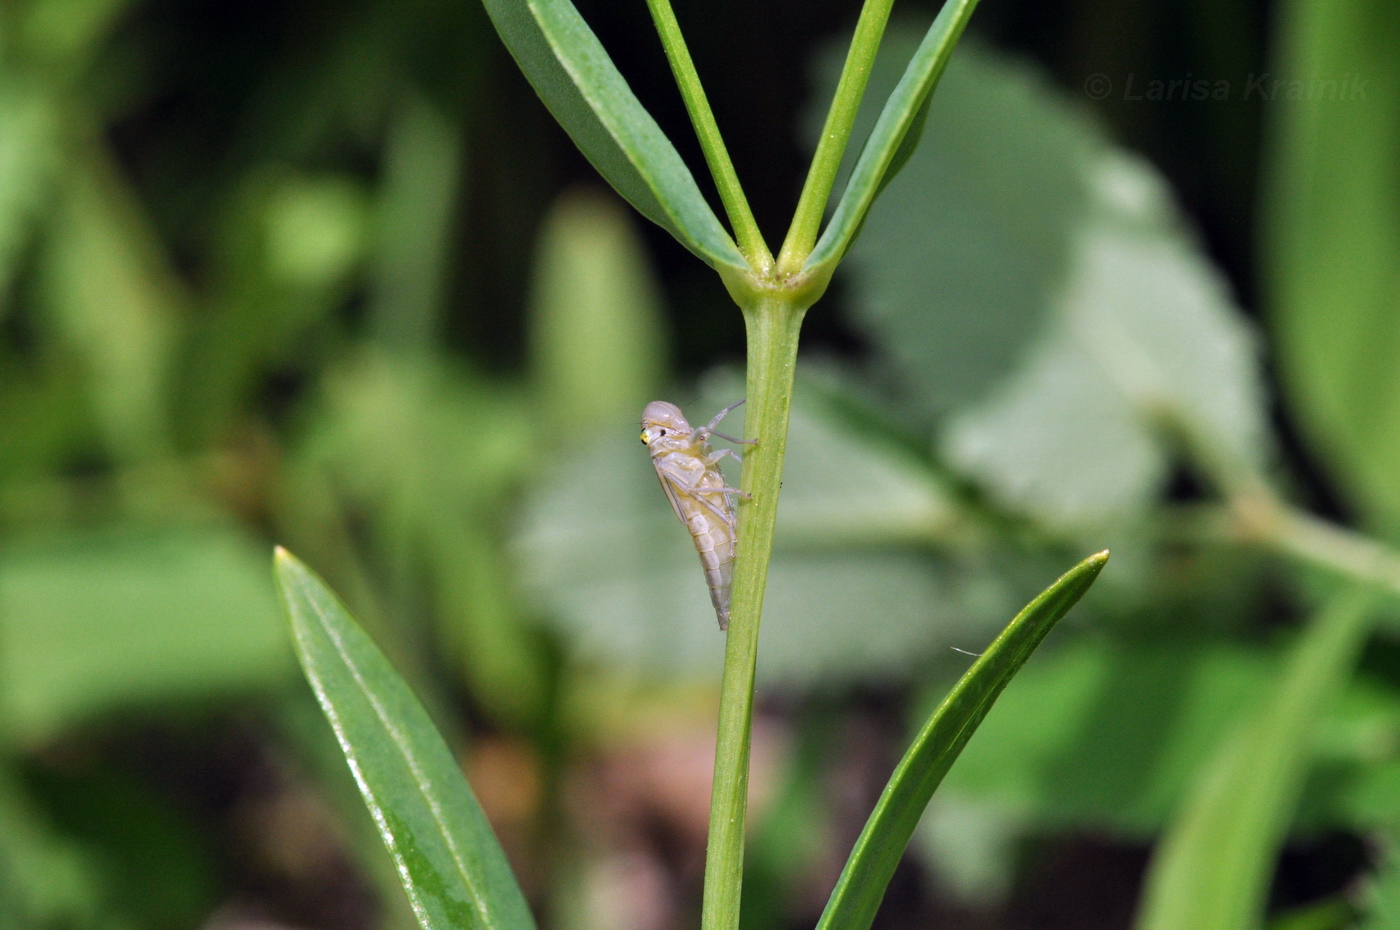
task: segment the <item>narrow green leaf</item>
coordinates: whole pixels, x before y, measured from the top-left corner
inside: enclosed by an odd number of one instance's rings
[[[1358,910],[1344,891],[1320,901],[1298,907],[1271,921],[1267,930],[1346,930],[1357,927]]]
[[[63,153],[60,108],[50,94],[30,90],[19,82],[11,79],[0,85],[0,319],[5,315],[11,285],[25,245],[48,200]]]
[[[1400,242],[1400,111],[1393,103],[1400,94],[1400,6],[1389,0],[1338,3],[1327,0],[1291,0],[1280,5],[1281,35],[1277,85],[1309,90],[1275,95],[1270,105],[1274,126],[1266,216],[1266,272],[1280,374],[1299,424],[1334,471],[1342,490],[1365,516],[1392,531],[1400,524],[1400,371],[1394,363],[1400,344],[1400,272],[1395,261]]]
[[[592,431],[623,417],[629,423],[658,388],[668,354],[659,288],[630,212],[612,196],[575,191],[562,197],[548,213],[539,235],[531,299],[531,349],[534,379],[539,386],[539,400],[550,419],[574,429]]]
[[[450,268],[454,267],[453,239],[466,158],[462,124],[425,100],[413,95],[401,104],[390,125],[384,153],[384,179],[377,196],[368,315],[373,331],[385,344],[408,352],[424,352],[438,335]]]
[[[1396,854],[1395,836],[1392,828],[1381,831],[1381,839],[1385,848],[1384,857],[1372,876],[1364,894],[1363,903],[1364,918],[1359,923],[1360,930],[1397,930],[1400,926],[1400,858]]]
[[[926,121],[929,100],[976,5],[978,0],[946,0],[885,106],[863,149],[831,220],[808,260],[806,268],[813,269],[840,261],[857,235],[873,202],[908,160],[919,141]]]
[[[1082,225],[1091,199],[1090,175],[1107,140],[1045,78],[1024,62],[988,50],[969,36],[941,78],[936,95],[930,95],[928,119],[939,128],[912,155],[895,183],[894,194],[874,204],[842,265],[850,282],[853,317],[877,350],[897,366],[909,400],[908,412],[921,427],[966,403],[980,401],[1024,357],[1040,335],[1071,270],[1076,230]],[[882,98],[891,93],[928,27],[911,21],[890,27],[867,91]],[[835,81],[833,62],[826,61],[814,97]],[[867,136],[879,114],[869,114],[856,131]]]
[[[712,267],[746,271],[747,263],[701,193],[693,177],[668,138],[638,100],[603,47],[570,0],[482,0],[501,37],[547,107],[598,171],[640,212],[672,233],[679,241]]]
[[[275,562],[277,576],[303,668],[334,730],[424,930],[442,930],[534,928],[533,919],[490,826],[454,758],[406,683],[323,583],[293,556],[279,548]]]
[[[169,375],[184,311],[185,298],[178,277],[135,193],[121,176],[111,154],[95,145],[87,156],[73,161],[54,209],[43,264],[47,316],[58,334],[84,359],[91,401],[113,453],[131,461],[160,453],[168,444],[167,408],[170,389]]]
[[[864,930],[871,925],[889,881],[933,793],[1007,683],[1054,626],[1085,593],[1109,559],[1107,550],[1080,562],[1022,610],[970,668],[925,725],[895,771],[855,845],[819,923],[818,930]]]
[[[85,856],[79,840],[56,829],[8,764],[0,768],[0,821],[5,827],[0,833],[0,930],[29,930],[36,927],[94,928],[104,925],[104,918],[115,924],[103,910],[100,866],[91,855]]]
[[[1265,468],[1273,450],[1255,335],[1224,279],[1201,250],[1162,176],[1140,159],[1117,147],[1030,68],[965,42],[941,80],[928,117],[941,130],[914,153],[889,198],[872,208],[860,237],[845,260],[856,318],[905,390],[907,416],[937,432],[939,456],[983,486],[1001,505],[1061,529],[1130,519],[1158,498],[1185,436],[1216,477]],[[893,60],[902,61],[916,38],[895,27],[884,40]],[[881,66],[871,78],[871,88],[892,87],[897,77]]]
[[[1285,835],[1302,787],[1316,724],[1328,701],[1346,679],[1367,631],[1369,595],[1353,593],[1338,598],[1311,623],[1290,659],[1271,698],[1200,771],[1194,790],[1157,851],[1148,878],[1137,930],[1249,930],[1261,927],[1275,857]]]
[[[932,101],[932,93],[925,96],[922,104],[915,113],[906,133],[895,152],[889,166],[881,178],[876,193],[878,197],[908,162],[916,149],[923,135]]]

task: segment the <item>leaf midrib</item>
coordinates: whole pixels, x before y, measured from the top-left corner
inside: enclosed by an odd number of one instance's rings
[[[329,623],[321,605],[313,597],[308,599],[317,619],[378,719],[403,759],[443,839],[484,927],[496,927],[472,876],[443,817],[440,807],[427,787],[427,781],[403,734],[392,724],[386,712],[365,681],[358,666],[350,656],[341,638]],[[333,724],[335,731],[354,773],[364,792],[375,799],[372,813],[383,834],[394,848],[407,888],[416,889],[397,841],[384,818],[379,796],[364,777],[358,762],[356,751],[345,736],[343,727],[326,694],[321,679],[317,676],[317,694]],[[426,910],[420,901],[414,902],[425,916]],[[411,897],[419,898],[416,891],[411,891]]]

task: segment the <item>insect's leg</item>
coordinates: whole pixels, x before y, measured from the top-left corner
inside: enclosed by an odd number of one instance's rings
[[[717,487],[704,487],[692,484],[681,474],[666,466],[659,466],[658,470],[664,473],[680,491],[693,496],[718,493],[726,493],[743,494],[742,490],[724,485]]]
[[[745,500],[751,500],[752,496],[739,489],[726,486],[709,490],[718,491],[728,494],[734,494]],[[727,454],[739,459],[739,457],[729,450],[722,450],[721,452],[713,454],[707,460],[713,464],[717,463],[723,456]]]
[[[739,489],[726,486],[725,487],[712,489],[704,489],[710,491],[721,492],[727,495],[734,495],[744,500],[753,500],[751,495]]]
[[[734,514],[727,509],[721,507],[706,497],[705,493],[719,493],[722,489],[700,489],[690,494],[693,498],[703,505],[732,529],[736,522]],[[725,497],[725,504],[728,505],[729,501]]]
[[[749,495],[739,489],[726,486],[716,488],[707,488],[697,489],[695,493],[717,493],[722,492],[728,494],[735,494],[743,496],[747,499]]]
[[[683,476],[667,468],[663,467],[658,470],[664,473],[678,491],[697,501],[717,517],[732,527],[734,523],[733,514],[728,512],[712,501],[707,495],[718,493],[722,494],[729,493],[744,494],[738,489],[725,487],[713,488],[704,488],[692,485],[686,481]],[[729,500],[725,499],[726,505]]]
[[[713,453],[707,456],[706,461],[713,465],[717,465],[725,456],[729,456],[741,461],[742,459],[740,455],[732,450],[724,449]],[[722,489],[725,493],[737,494],[741,498],[745,500],[752,500],[751,495],[739,490],[727,487]]]
[[[752,439],[748,440],[736,438],[716,431],[710,430],[709,434],[738,445],[758,445],[758,439]]]
[[[694,437],[699,443],[707,440],[710,435],[714,435],[717,426],[729,412],[746,402],[744,398],[722,409],[706,426],[694,430]],[[727,436],[723,436],[727,440],[736,442]]]

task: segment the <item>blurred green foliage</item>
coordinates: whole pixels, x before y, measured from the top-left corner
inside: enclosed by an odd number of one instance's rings
[[[1392,364],[1400,332],[1395,254],[1400,245],[1400,193],[1394,184],[1400,156],[1400,118],[1393,104],[1400,89],[1400,65],[1390,40],[1400,31],[1400,15],[1392,4],[1373,2],[1346,4],[1298,0],[1285,5],[1279,64],[1281,78],[1306,83],[1306,92],[1283,95],[1275,115],[1276,142],[1269,179],[1267,278],[1287,386],[1307,435],[1317,443],[1348,501],[1373,525],[1393,536],[1400,506],[1395,479],[1397,430],[1391,428],[1396,392]],[[1321,83],[1348,77],[1365,85],[1345,94]]]
[[[19,0],[0,5],[0,928],[215,928],[254,919],[312,926],[406,926],[410,917],[292,664],[266,567],[272,541],[296,550],[343,594],[448,732],[545,925],[655,927],[689,921],[696,882],[687,804],[705,797],[719,639],[692,553],[635,442],[640,404],[662,395],[704,418],[737,396],[738,315],[684,254],[607,194],[519,77],[476,3],[222,4]],[[924,141],[870,215],[832,299],[815,309],[799,384],[762,645],[755,838],[744,907],[756,929],[810,924],[907,733],[969,660],[1016,609],[1074,557],[1111,544],[1115,561],[1079,613],[1010,684],[920,826],[912,891],[897,891],[881,921],[934,911],[1007,928],[1056,844],[1091,835],[1139,859],[1246,717],[1278,693],[1291,644],[1327,589],[1311,572],[1212,534],[1209,510],[1229,476],[1257,468],[1328,514],[1393,540],[1400,507],[1396,387],[1400,19],[1386,0],[1287,0],[1269,36],[1245,3],[1117,11],[988,0],[984,35],[959,49],[931,106]],[[1380,625],[1338,695],[1286,741],[1298,802],[1277,804],[1258,836],[1295,836],[1317,880],[1278,875],[1273,903],[1298,926],[1395,925],[1400,789],[1400,669],[1392,626]],[[795,200],[802,147],[835,77],[824,42],[854,21],[854,3],[801,4],[812,23],[788,36],[797,6],[677,4],[737,162],[763,222]],[[700,164],[638,5],[579,4],[692,168]],[[1232,101],[1147,105],[1111,97],[1095,115],[1079,90],[1089,74],[1178,77],[1172,68],[1217,68]],[[1272,67],[1280,80],[1367,81],[1353,99],[1286,92],[1241,112],[1246,72]],[[915,33],[891,29],[870,98],[889,90]],[[1265,118],[1258,258],[1251,253],[1252,135]],[[1338,865],[1305,844],[1340,832],[1364,851]],[[1092,896],[1114,879],[1086,874],[1070,883]]]

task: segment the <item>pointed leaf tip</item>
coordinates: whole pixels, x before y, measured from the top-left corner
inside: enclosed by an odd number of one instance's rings
[[[1109,561],[1111,556],[1111,550],[1104,549],[1085,558],[1066,574],[1072,574],[1083,573],[1090,582],[1097,578]]]
[[[533,919],[501,849],[456,760],[408,685],[318,576],[280,546],[275,553],[276,575],[293,631],[297,655],[338,740],[397,870],[422,930],[534,930]]]
[[[1001,692],[1057,622],[1079,601],[1106,564],[1110,553],[1105,550],[1088,557],[1066,572],[1022,610],[962,677],[922,729],[896,769],[854,847],[818,925],[818,930],[867,930],[875,916],[887,886],[932,795]]]

